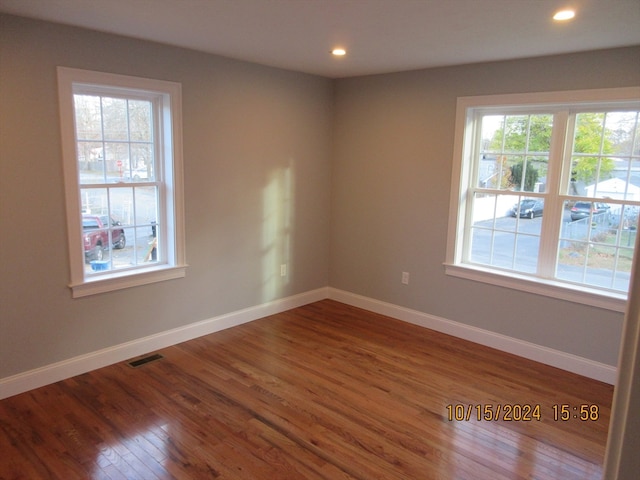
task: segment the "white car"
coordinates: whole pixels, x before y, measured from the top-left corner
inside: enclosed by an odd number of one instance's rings
[[[146,167],[137,167],[132,169],[130,173],[128,171],[124,174],[126,179],[129,179],[134,181],[147,180],[149,177],[149,173]]]

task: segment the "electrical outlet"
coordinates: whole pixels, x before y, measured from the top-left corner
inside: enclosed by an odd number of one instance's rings
[[[401,280],[402,284],[408,285],[409,283],[409,273],[407,272],[402,272],[402,278]]]
[[[280,269],[280,273],[281,277],[285,277],[287,274],[287,264],[281,264]]]

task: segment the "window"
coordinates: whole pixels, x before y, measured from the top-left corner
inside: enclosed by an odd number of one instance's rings
[[[77,297],[184,276],[185,265],[184,250],[180,113],[181,109],[180,84],[58,67],[58,72],[70,263],[72,296]]]
[[[640,214],[640,88],[619,89],[539,94],[459,98],[458,103],[455,154],[449,237],[446,266],[449,274],[623,311],[628,289]]]

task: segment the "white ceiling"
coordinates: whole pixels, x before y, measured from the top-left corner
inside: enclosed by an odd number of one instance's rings
[[[262,64],[335,78],[497,60],[537,56],[640,44],[640,0],[0,0],[0,12],[36,18],[180,46]],[[550,19],[557,9],[568,5],[575,6],[577,18],[561,25]],[[349,52],[344,58],[334,58],[329,52],[334,46],[342,46]]]

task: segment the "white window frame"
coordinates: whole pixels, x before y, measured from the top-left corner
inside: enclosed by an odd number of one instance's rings
[[[62,67],[57,67],[63,167],[65,188],[70,274],[70,287],[74,298],[184,277],[186,273],[183,180],[181,87],[179,83]],[[164,239],[164,252],[160,260],[149,266],[140,266],[122,271],[114,270],[95,276],[86,274],[82,236],[80,187],[77,154],[74,101],[74,87],[89,88],[94,87],[104,92],[118,92],[122,94],[141,92],[156,95],[160,116],[158,160],[160,164],[158,170],[160,193],[160,220],[163,230],[157,233]]]
[[[640,87],[553,92],[460,97],[457,101],[452,179],[445,268],[446,274],[467,279],[593,306],[624,313],[627,298],[627,294],[603,290],[585,285],[576,285],[557,280],[468,263],[464,261],[464,241],[466,218],[470,213],[469,190],[472,182],[474,160],[472,156],[473,152],[474,118],[484,108],[516,109],[522,107],[528,112],[537,109],[565,107],[569,109],[594,107],[601,109],[604,103],[609,108],[634,106],[640,108]],[[562,201],[558,187],[561,181],[562,162],[558,161],[553,171],[549,167],[550,187],[546,194],[545,208],[558,208],[558,202]],[[551,146],[559,150],[550,152],[551,156],[563,159],[565,139],[554,139]],[[556,238],[541,237],[541,243],[546,242],[542,250],[548,252],[555,248],[558,240],[556,227]],[[555,231],[551,227],[550,234]]]

